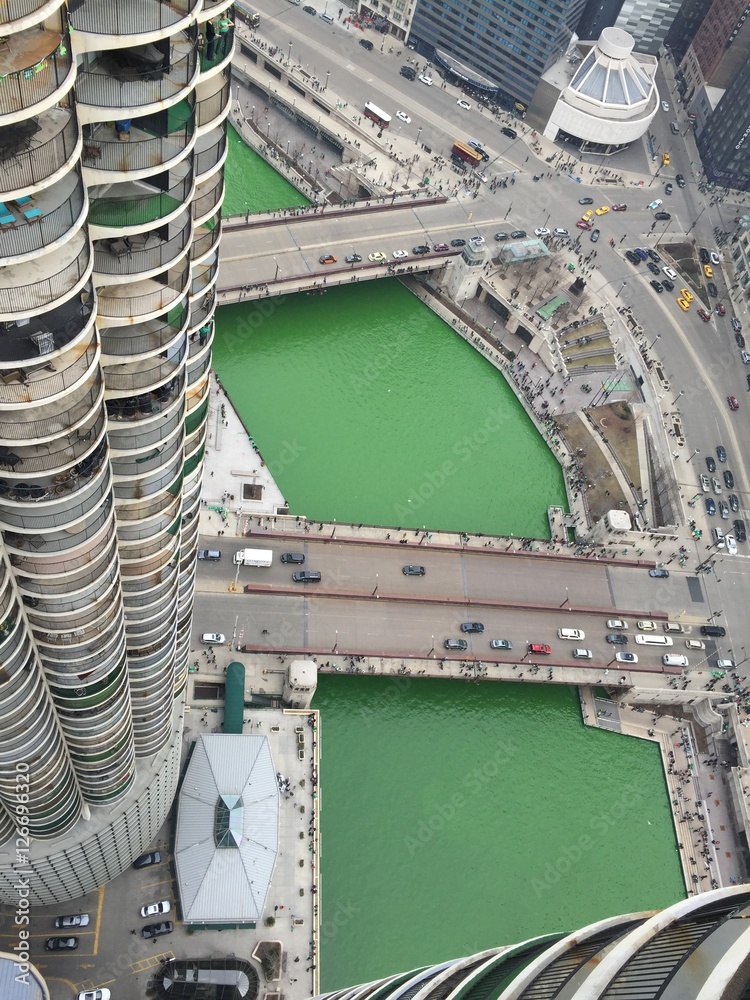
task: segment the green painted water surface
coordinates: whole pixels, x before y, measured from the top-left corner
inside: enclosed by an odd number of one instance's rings
[[[230,123],[227,130],[228,149],[225,173],[225,196],[221,212],[225,218],[250,212],[254,213],[310,204],[309,200],[244,143]]]
[[[320,968],[322,990],[331,990],[532,936],[581,927],[588,922],[625,912],[661,907],[685,897],[657,746],[582,726],[576,692],[572,688],[342,675],[320,677],[314,707],[322,709],[322,910]]]
[[[213,363],[294,513],[313,518],[412,527],[549,537],[546,506],[565,502],[561,470],[500,374],[395,280],[383,280],[330,289],[325,295],[299,295],[218,309]]]

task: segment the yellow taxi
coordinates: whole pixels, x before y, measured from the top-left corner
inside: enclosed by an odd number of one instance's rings
[[[610,212],[610,207],[606,205],[596,208],[595,213],[598,217],[606,214]]]
[[[689,303],[693,300],[694,296],[687,288],[681,288],[680,291],[680,295],[683,299]]]
[[[713,278],[713,271],[710,265],[706,264],[703,268],[704,273],[705,277],[709,279]]]
[[[670,153],[666,152],[662,154],[662,165],[665,166],[669,166],[670,164]]]
[[[678,297],[677,301],[680,308],[684,311],[688,311],[690,308],[690,301],[682,297]]]
[[[594,214],[593,210],[589,209],[581,216],[582,221],[590,222]]]

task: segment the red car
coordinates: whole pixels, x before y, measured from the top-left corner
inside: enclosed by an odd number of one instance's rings
[[[725,316],[726,310],[722,303],[718,303],[715,308],[716,313],[720,316]]]
[[[709,322],[710,318],[709,314],[702,308],[698,308],[697,312],[701,319],[705,322]]]
[[[621,204],[614,204],[611,209],[616,212],[622,212],[627,210],[627,204]]]
[[[433,252],[439,252],[446,251],[450,249],[449,245],[446,243],[436,243],[433,247]]]
[[[551,655],[551,648],[548,644],[529,643],[527,649],[528,653],[544,655]]]
[[[575,225],[579,228],[587,231],[592,229],[592,224],[589,223],[583,220],[579,220]]]
[[[730,410],[735,411],[739,409],[739,405],[737,399],[731,395],[727,397],[727,400]]]

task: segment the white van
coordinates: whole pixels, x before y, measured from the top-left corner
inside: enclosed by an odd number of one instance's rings
[[[725,544],[725,537],[723,531],[719,528],[714,528],[712,531],[713,538],[716,544],[717,548],[724,548]]]
[[[663,622],[663,628],[664,632],[669,633],[682,633],[684,630],[682,625],[678,623],[668,622]]]
[[[655,634],[651,634],[647,635],[643,634],[635,634],[635,642],[639,644],[669,646],[673,646],[673,641],[670,636]]]
[[[679,654],[666,654],[662,656],[662,663],[666,666],[673,666],[686,667],[690,664],[686,656]]]
[[[736,665],[734,659],[717,659],[715,663],[715,668],[723,670],[734,670]]]
[[[581,641],[585,639],[585,635],[584,631],[578,629],[562,628],[558,628],[558,638],[568,640]]]
[[[334,20],[333,16],[327,13],[320,14],[321,19],[325,21],[326,23],[333,24]]]

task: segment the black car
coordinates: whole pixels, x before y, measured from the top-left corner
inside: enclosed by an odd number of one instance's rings
[[[611,633],[606,636],[606,640],[609,644],[616,645],[626,645],[628,642],[628,638],[626,635],[619,633]]]
[[[346,256],[344,261],[347,263],[358,263],[362,261],[362,257],[358,254],[354,253]]]
[[[479,622],[464,622],[460,627],[462,632],[467,633],[484,633],[484,625]]]
[[[466,240],[458,238],[451,241],[450,245],[453,247],[462,247],[466,245]]]
[[[590,205],[594,204],[594,199],[590,197],[584,197],[579,200],[578,204],[583,205]]]
[[[667,291],[672,292],[675,287],[674,283],[669,279],[664,278],[666,279],[662,279],[662,285]]]
[[[633,264],[637,266],[641,263],[641,258],[631,250],[627,250],[625,254],[626,258]]]
[[[726,631],[723,627],[714,625],[707,625],[705,626],[701,626],[700,631],[703,636],[720,638],[725,637]]]
[[[288,552],[281,554],[280,561],[285,564],[291,564],[302,565],[305,561],[305,556],[303,553]]]
[[[292,581],[303,583],[321,582],[322,576],[321,572],[317,571],[298,571],[292,574]]]
[[[746,528],[744,520],[740,519],[733,520],[736,538],[738,542],[745,542],[747,538]]]
[[[400,69],[400,75],[408,80],[412,81],[416,79],[416,71],[412,67],[408,66],[402,66]]]
[[[426,254],[430,252],[430,247],[426,245],[419,245],[412,248],[412,255],[422,255]]]
[[[668,570],[660,568],[653,568],[649,570],[649,576],[653,578],[668,578],[670,574]]]
[[[359,44],[364,48],[370,52],[373,48],[373,43],[368,39],[360,39]]]
[[[718,297],[718,290],[716,285],[712,282],[708,282],[707,287],[708,292],[710,296],[714,297]]]
[[[467,648],[467,641],[462,639],[446,639],[443,644],[445,649],[450,650],[465,651]]]
[[[66,950],[74,950],[78,948],[79,939],[75,937],[66,938],[58,937],[47,938],[45,945],[45,949],[49,951]]]
[[[728,470],[724,470],[723,477],[726,488],[730,490],[734,488],[734,480],[732,472]]]
[[[727,456],[726,450],[723,445],[718,445],[716,448],[717,457],[719,461],[723,463],[726,462]]]
[[[507,137],[511,139],[517,139],[517,133],[512,128],[505,126],[507,127],[501,127],[500,132]]]
[[[511,238],[518,239],[525,238],[527,235],[526,231],[521,230],[511,231]]]
[[[675,180],[679,188],[684,188],[686,183],[683,175],[679,173],[676,176]]]
[[[659,254],[654,249],[648,248],[647,252],[650,259],[656,262],[660,262],[661,258]]]
[[[737,494],[730,494],[728,498],[729,503],[731,511],[735,513],[739,512],[739,500]]]
[[[309,5],[305,5],[302,9],[309,14],[314,15],[312,16],[317,16],[317,10],[311,6]]]
[[[600,235],[600,229],[594,228],[590,234],[590,238],[591,242],[595,243],[599,241]]]
[[[426,571],[424,566],[416,565],[405,565],[402,569],[402,573],[407,576],[425,576]]]
[[[669,221],[671,218],[671,214],[663,211],[658,211],[660,212],[656,212],[654,218],[658,221]]]
[[[661,282],[655,279],[649,281],[651,285],[657,293],[662,293],[663,289],[663,286]]]
[[[670,196],[673,192],[673,186],[671,182],[667,182],[665,186],[665,194]]]
[[[653,274],[658,275],[660,274],[660,270],[658,266],[654,263],[652,261],[648,261],[647,266],[648,268]]]
[[[503,232],[495,233],[494,238],[497,241],[502,241],[506,240],[510,238],[508,233]]]
[[[133,866],[134,869],[141,869],[161,863],[162,858],[159,851],[154,851],[142,855],[135,859]]]
[[[738,333],[741,331],[742,327],[741,321],[737,317],[732,317],[731,321],[732,329]],[[744,347],[744,341],[742,346]]]
[[[709,473],[715,472],[716,468],[716,462],[712,456],[707,456],[705,460],[707,468]]]
[[[173,923],[170,921],[164,921],[157,924],[152,924],[146,925],[142,928],[141,933],[143,938],[148,939],[172,933],[173,929]]]
[[[699,252],[699,257],[701,264],[710,264],[710,255],[708,250],[701,247],[698,252]]]

